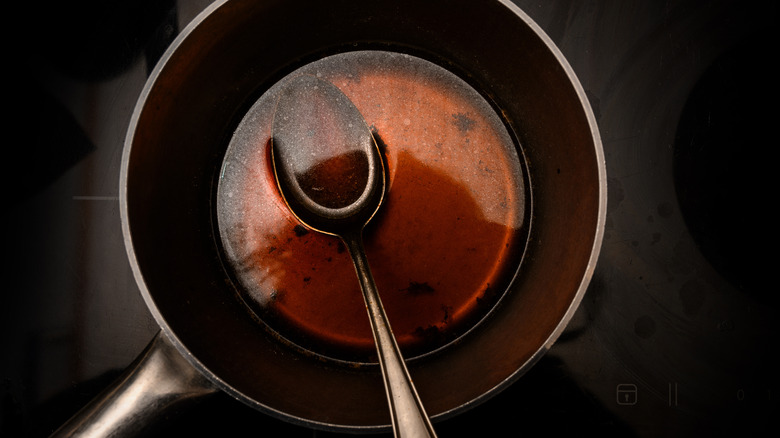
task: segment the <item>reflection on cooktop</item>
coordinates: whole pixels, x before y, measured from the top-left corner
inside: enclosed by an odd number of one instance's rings
[[[775,346],[778,299],[766,285],[768,259],[757,250],[767,229],[757,196],[766,186],[769,114],[761,106],[775,90],[764,62],[770,52],[769,26],[778,9],[774,2],[625,1],[617,3],[514,0],[558,45],[582,83],[597,117],[605,152],[609,194],[605,239],[593,281],[571,324],[549,353],[521,379],[490,400],[436,426],[441,437],[521,431],[542,423],[552,434],[602,433],[621,436],[758,435],[765,435],[778,408]],[[13,57],[24,74],[12,105],[18,109],[16,127],[31,135],[7,155],[6,166],[26,170],[5,184],[13,194],[4,223],[12,241],[1,327],[2,343],[2,436],[45,436],[87,402],[139,354],[158,329],[141,298],[125,256],[118,209],[118,172],[124,137],[133,108],[152,65],[179,30],[210,2],[197,2],[127,2],[121,15],[85,2],[85,9],[46,4],[24,16],[39,17],[45,46],[25,40]],[[343,436],[292,425],[253,410],[221,394],[163,421],[150,435],[165,436],[175,433],[240,435],[275,430],[288,436]]]

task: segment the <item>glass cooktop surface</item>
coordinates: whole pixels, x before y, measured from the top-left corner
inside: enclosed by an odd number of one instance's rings
[[[435,425],[440,436],[515,435],[542,427],[553,434],[605,434],[623,436],[709,436],[729,433],[758,434],[777,427],[772,416],[778,412],[776,369],[778,299],[769,281],[765,201],[759,197],[767,186],[770,115],[762,109],[777,90],[765,61],[770,58],[770,21],[777,11],[775,2],[698,1],[693,0],[596,2],[514,0],[557,44],[581,82],[600,127],[608,178],[608,208],[604,240],[594,277],[576,314],[553,348],[524,376],[488,401]],[[174,37],[210,2],[206,1],[139,1],[27,5],[18,17],[35,17],[36,39],[18,31],[10,56],[15,74],[8,86],[12,96],[10,138],[4,143],[7,209],[3,217],[9,250],[3,290],[0,429],[3,436],[47,436],[126,368],[159,330],[140,296],[125,253],[119,214],[118,184],[122,147],[132,112],[151,69]],[[151,433],[155,436],[183,433],[243,436],[263,431],[286,436],[341,436],[294,425],[256,411],[221,393],[189,409],[167,417]]]

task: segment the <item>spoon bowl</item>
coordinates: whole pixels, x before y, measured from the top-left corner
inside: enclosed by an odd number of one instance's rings
[[[377,212],[384,198],[386,179],[381,154],[370,130],[361,114],[348,98],[333,84],[310,75],[300,75],[287,82],[281,92],[274,115],[271,143],[271,160],[275,178],[282,197],[292,213],[306,226],[316,231],[340,237],[345,244],[354,264],[366,304],[384,381],[394,433],[399,437],[435,437],[435,433],[407,369],[384,310],[366,257],[362,236],[363,228]]]
[[[309,75],[302,75],[290,80],[280,94],[273,122],[272,153],[272,164],[281,194],[293,214],[303,223],[314,230],[334,235],[363,227],[375,214],[382,202],[386,184],[382,158],[370,129],[353,103],[333,84]]]

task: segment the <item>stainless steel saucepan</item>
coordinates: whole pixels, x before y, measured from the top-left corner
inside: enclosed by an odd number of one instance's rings
[[[438,0],[424,1],[401,0],[357,1],[234,0],[215,2],[184,29],[156,66],[143,91],[132,118],[125,143],[120,182],[121,219],[128,256],[144,300],[161,328],[159,334],[124,377],[58,431],[57,435],[132,435],[171,407],[221,390],[264,413],[314,428],[359,432],[389,429],[387,402],[378,367],[330,363],[290,347],[258,326],[237,296],[222,259],[213,208],[218,172],[233,130],[256,97],[292,69],[325,55],[358,49],[383,49],[427,57],[461,75],[493,103],[518,141],[526,160],[532,203],[531,225],[520,268],[501,301],[485,321],[450,346],[407,363],[428,414],[435,420],[456,414],[492,396],[524,374],[552,345],[576,310],[594,270],[602,238],[606,207],[606,177],[602,148],[595,118],[575,74],[554,44],[528,16],[508,1]]]

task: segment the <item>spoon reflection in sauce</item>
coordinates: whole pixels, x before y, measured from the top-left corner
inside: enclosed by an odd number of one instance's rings
[[[342,239],[353,261],[365,300],[385,385],[395,435],[399,437],[430,437],[436,435],[412,382],[380,300],[365,253],[362,236],[363,229],[379,209],[385,196],[386,178],[382,158],[371,132],[359,111],[341,91],[330,83],[309,75],[302,75],[290,80],[281,91],[272,126],[271,161],[279,191],[291,212],[306,226],[316,231],[336,236]]]

